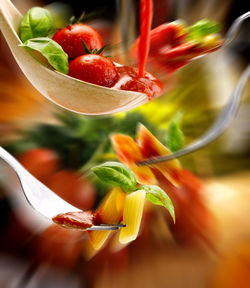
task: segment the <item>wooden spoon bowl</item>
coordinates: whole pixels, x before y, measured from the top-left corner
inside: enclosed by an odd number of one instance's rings
[[[148,101],[146,94],[103,87],[82,81],[52,70],[42,65],[29,54],[24,48],[19,46],[21,42],[17,34],[22,16],[12,3],[8,0],[1,0],[0,5],[0,24],[1,30],[17,63],[25,75],[35,88],[44,96],[56,104],[66,109],[79,113],[89,115],[97,115],[112,114],[117,112],[126,111],[145,103]]]

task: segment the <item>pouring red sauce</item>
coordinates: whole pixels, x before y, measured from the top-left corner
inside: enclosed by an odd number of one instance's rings
[[[139,67],[139,76],[142,77],[144,76],[145,67],[146,65],[149,51],[150,43],[150,32],[152,20],[153,10],[153,5],[152,0],[141,0],[140,17],[140,30],[139,47],[138,51]]]

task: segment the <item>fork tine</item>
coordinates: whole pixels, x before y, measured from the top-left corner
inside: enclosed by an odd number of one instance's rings
[[[209,130],[200,138],[186,147],[174,153],[169,155],[156,157],[144,160],[137,163],[140,166],[157,164],[166,161],[172,160],[172,159],[181,157],[190,153],[198,150],[209,144],[220,136],[226,129],[234,118],[237,112],[240,102],[241,96],[242,98],[244,88],[250,75],[250,63],[243,73],[239,80],[235,89],[232,94],[232,95],[228,103],[223,110],[220,115]]]
[[[102,224],[100,225],[96,225],[92,226],[86,230],[104,231],[107,230],[117,230],[123,227],[126,227],[126,224],[117,224],[113,225],[107,224]]]

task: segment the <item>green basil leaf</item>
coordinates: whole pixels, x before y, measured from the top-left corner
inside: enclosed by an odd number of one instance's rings
[[[203,19],[198,21],[191,26],[189,28],[189,34],[188,36],[189,40],[198,41],[199,41],[205,36],[219,32],[221,29],[221,28],[220,24],[212,20],[207,19]]]
[[[137,182],[135,174],[131,171],[131,169],[124,165],[118,162],[107,162],[105,163],[92,168],[92,170],[96,176],[98,176],[102,181],[115,186],[120,186],[124,191],[129,192],[135,191]]]
[[[69,67],[68,62],[68,56],[63,50],[61,46],[56,42],[49,38],[45,37],[39,37],[41,38],[36,38],[27,40],[24,44],[20,45],[21,46],[40,52],[48,61],[53,68],[58,71],[65,74],[68,74]]]
[[[169,149],[173,152],[179,150],[184,146],[185,140],[184,135],[181,129],[181,127],[182,113],[178,113],[174,118],[170,124],[169,126],[167,138],[167,145]]]
[[[142,190],[146,191],[146,199],[148,199],[153,204],[162,206],[166,208],[170,214],[174,222],[175,222],[175,213],[173,204],[171,200],[164,190],[163,191],[160,187],[153,185],[142,185],[144,186],[140,186],[138,190]]]
[[[33,38],[49,36],[47,35],[52,31],[53,27],[53,20],[52,16],[49,11],[43,8],[38,7],[34,7],[32,8],[26,12],[21,22],[19,29],[19,36],[23,43],[24,42]]]

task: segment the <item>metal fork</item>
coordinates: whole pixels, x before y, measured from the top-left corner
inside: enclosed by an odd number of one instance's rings
[[[235,89],[232,94],[228,103],[224,108],[219,116],[210,129],[203,135],[200,138],[184,148],[174,153],[168,155],[150,158],[143,161],[136,163],[141,166],[146,165],[151,165],[178,158],[198,150],[204,147],[209,144],[220,136],[226,129],[234,118],[237,112],[243,92],[245,86],[250,76],[250,63],[243,73],[239,80]]]
[[[2,147],[0,145],[0,158],[14,169],[15,172],[18,177],[20,183],[24,194],[30,206],[37,211],[42,215],[50,220],[55,216],[62,213],[82,211],[65,201],[48,188],[34,177],[10,154]],[[102,225],[95,225],[85,230],[116,230],[120,228],[126,226],[122,224],[112,225],[100,224]]]
[[[137,163],[140,166],[157,164],[162,162],[171,160],[175,158],[178,158],[196,151],[204,147],[212,142],[220,136],[226,129],[234,118],[237,112],[243,92],[245,86],[250,75],[250,65],[248,65],[239,80],[236,87],[231,96],[228,103],[222,111],[220,115],[209,130],[202,136],[197,140],[190,144],[184,148],[172,154],[167,155],[163,156],[155,157],[141,161]],[[225,37],[225,40],[221,46],[224,47],[231,43],[238,34],[240,29],[243,22],[250,17],[250,11],[249,11],[235,19],[233,23],[229,29]],[[196,59],[201,58],[205,55],[202,55],[195,58]]]

